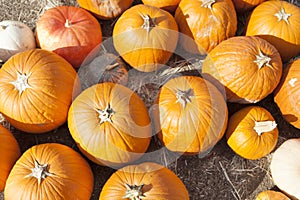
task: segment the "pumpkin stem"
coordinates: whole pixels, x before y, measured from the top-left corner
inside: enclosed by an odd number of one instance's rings
[[[99,114],[100,124],[105,123],[103,122],[108,122],[112,123],[112,119],[111,118],[115,112],[110,106],[110,104],[108,104],[108,106],[103,110],[97,109],[98,114]]]
[[[271,131],[275,129],[277,125],[275,121],[263,121],[259,122],[255,121],[255,124],[254,129],[257,133],[259,136],[263,134],[262,133]]]
[[[209,8],[211,10],[212,9],[212,5],[217,1],[215,0],[202,0],[202,5],[201,6],[205,8]]]
[[[116,63],[107,65],[105,68],[106,71],[109,71],[117,67],[118,65],[119,67],[119,63],[117,61]]]
[[[30,77],[31,73],[27,74],[23,74],[19,72],[17,72],[17,80],[9,83],[13,84],[15,87],[15,89],[19,91],[19,94],[21,94],[28,88],[32,88],[28,83],[28,78]]]
[[[72,24],[69,20],[70,19],[66,19],[64,26],[67,28],[70,28]]]
[[[147,197],[143,194],[143,193],[142,189],[144,185],[144,184],[138,186],[136,185],[130,185],[126,183],[126,194],[121,198],[127,199],[125,198],[132,200],[141,200],[145,198]]]
[[[144,21],[143,25],[141,27],[147,30],[148,33],[153,27],[157,26],[155,22],[155,18],[151,18],[148,14],[144,16],[142,16],[142,17]]]
[[[178,102],[184,106],[185,108],[188,102],[189,104],[191,101],[192,94],[190,93],[192,93],[192,89],[190,89],[186,91],[178,90],[176,93],[176,99],[177,97],[176,103]]]
[[[8,26],[0,25],[0,30],[5,30],[7,27]]]
[[[47,170],[48,164],[42,164],[44,165],[39,164],[37,160],[34,160],[35,167],[31,169],[32,171],[31,173],[25,176],[25,178],[34,177],[38,180],[38,184],[40,185],[41,181],[44,179],[48,176],[54,176],[54,174],[52,173],[47,172]]]
[[[286,13],[283,7],[282,9],[275,14],[275,15],[278,19],[278,21],[284,20],[285,22],[289,24],[288,18],[292,15],[287,13]]]
[[[260,54],[256,55],[256,60],[253,62],[257,63],[257,64],[260,70],[264,65],[270,66],[268,67],[272,66],[270,64],[270,62],[272,59],[266,55],[262,53],[260,49],[259,48],[259,53]]]

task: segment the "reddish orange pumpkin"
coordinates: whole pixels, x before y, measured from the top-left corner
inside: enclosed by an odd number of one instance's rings
[[[268,95],[271,94],[278,84],[282,74],[282,62],[279,54],[275,47],[262,38],[247,36],[239,36],[230,38],[222,42],[214,49],[210,52],[204,61],[202,68],[202,75],[218,87],[220,91],[224,91],[225,89],[227,101],[241,103],[255,103],[260,101]]]
[[[166,147],[170,150],[176,152],[188,154],[203,154],[211,149],[224,135],[227,125],[228,112],[227,111],[227,106],[223,96],[210,82],[206,81],[202,78],[194,76],[182,76],[169,80],[166,84],[162,86],[157,99],[157,105],[153,106],[152,113],[156,132],[159,138]]]
[[[167,11],[171,13],[175,12],[176,9],[181,0],[142,0],[142,2],[146,5],[156,6],[157,7]]]
[[[17,160],[20,156],[21,154],[19,145],[17,141],[11,132],[1,125],[0,126],[0,142],[1,140],[0,151],[1,158],[0,167],[0,191],[1,193],[4,189],[6,181],[11,170]]]
[[[277,143],[278,137],[278,132],[277,125],[272,115],[265,109],[261,107],[257,106],[250,106],[241,109],[232,115],[229,120],[227,129],[226,134],[227,143],[233,151],[242,157],[248,159],[252,159],[252,160],[261,158],[269,154],[275,147]]]
[[[234,36],[237,29],[237,18],[235,9],[233,4],[231,0],[181,0],[175,13],[175,19],[179,27],[180,32],[185,35],[180,35],[180,39],[179,41],[184,50],[191,53],[196,53],[205,54],[213,49],[217,45],[222,41]]]
[[[189,200],[189,195],[187,190],[185,186],[179,178],[172,171],[165,167],[159,164],[150,162],[147,162],[136,165],[130,165],[116,171],[107,181],[102,189],[99,200],[109,200],[124,199],[137,200],[142,199],[177,200]]]
[[[93,174],[91,169],[87,162],[76,151],[69,147],[58,143],[47,143],[45,144],[35,145],[23,153],[12,169],[7,180],[4,192],[4,197],[8,200],[16,199],[20,200],[31,199],[68,199],[89,200],[91,196],[93,188]]]
[[[126,87],[122,85],[109,82],[105,82],[90,87],[83,91],[73,102],[70,108],[68,118],[68,124],[70,132],[73,138],[82,152],[91,160],[95,163],[112,167],[120,167],[126,164],[134,161],[141,157],[146,151],[149,145],[152,133],[149,115],[144,103],[137,94]]]
[[[117,17],[122,14],[125,10],[129,8],[133,2],[133,0],[104,0],[106,1],[100,0],[77,0],[78,4],[83,8],[88,10],[96,15],[98,18],[103,19],[112,19]]]
[[[23,131],[31,133],[42,133],[47,132],[56,128],[63,124],[66,120],[69,107],[73,97],[76,93],[79,85],[75,83],[77,75],[74,69],[66,60],[54,53],[49,51],[38,49],[33,50],[28,50],[13,56],[4,64],[0,70],[0,109],[7,120],[10,123],[15,127]]]
[[[70,6],[60,6],[49,9],[45,12],[38,20],[36,27],[36,32],[37,44],[43,49],[55,52],[64,58],[76,68],[80,67],[82,63],[93,49],[97,47],[102,41],[102,33],[100,25],[96,18],[92,16],[89,12],[81,8]]]
[[[256,6],[260,4],[265,1],[267,0],[233,0],[234,5],[237,12],[237,13],[241,13],[242,14],[244,12],[249,11],[255,7]]]
[[[148,72],[156,70],[162,67],[169,60],[177,45],[178,37],[178,28],[175,20],[171,14],[163,10],[156,7],[140,4],[130,8],[123,13],[116,23],[113,30],[113,43],[115,48],[122,58],[131,66],[136,69],[144,72]]]
[[[289,64],[285,69],[280,83],[278,87],[276,89],[274,93],[274,100],[280,109],[281,112],[286,121],[293,125],[294,127],[299,128],[300,128],[300,58],[298,58],[298,59]]]
[[[276,47],[280,54],[284,62],[288,61],[292,57],[300,53],[300,8],[293,4],[286,1],[266,1],[257,6],[254,10],[250,16],[249,21],[247,26],[246,35],[253,36],[258,36],[266,40]]]

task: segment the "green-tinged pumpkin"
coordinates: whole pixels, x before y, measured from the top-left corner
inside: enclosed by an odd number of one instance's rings
[[[202,73],[203,77],[211,81],[221,91],[225,90],[227,101],[239,103],[255,103],[260,101],[273,92],[280,80],[282,73],[282,62],[279,53],[274,46],[262,38],[250,36],[237,36],[228,39],[222,42],[210,52],[204,61],[202,68]]]
[[[227,126],[228,114],[227,106],[223,96],[218,90],[218,89],[209,82],[200,77],[194,76],[181,76],[170,80],[161,87],[156,103],[152,108],[152,116],[155,127],[155,130],[159,138],[166,147],[167,148],[172,151],[188,155],[193,154],[198,154],[203,155],[213,148],[216,143],[223,137]]]
[[[69,107],[72,101],[73,96],[78,92],[77,74],[73,67],[64,59],[58,55],[49,51],[38,49],[32,49],[17,54],[12,57],[4,64],[0,70],[0,110],[10,124],[15,127],[25,132],[34,133],[44,133],[56,129],[66,121]]]
[[[122,58],[131,66],[139,71],[148,72],[156,70],[162,67],[171,57],[177,45],[178,37],[178,28],[175,20],[171,14],[157,7],[140,4],[130,8],[123,13],[117,21],[113,30],[113,43],[115,48]]]
[[[90,87],[83,91],[73,102],[70,108],[68,118],[68,124],[70,132],[73,138],[82,152],[91,160],[98,164],[114,167],[119,167],[132,162],[140,158],[146,151],[149,145],[152,134],[150,119],[148,112],[143,102],[138,95],[125,86],[109,82],[105,82]]]
[[[134,165],[129,165],[116,171],[111,176],[107,181],[101,191],[100,195],[99,200],[119,200],[123,199],[134,200],[144,199],[175,200],[189,200],[189,195],[187,190],[184,184],[176,174],[164,166],[156,163],[149,162],[145,162],[140,164]]]
[[[259,159],[269,154],[275,147],[277,143],[278,139],[278,130],[277,125],[273,117],[269,111],[264,108],[257,106],[248,106],[236,112],[230,117],[226,133],[226,137],[227,143],[232,150],[237,154],[244,158],[249,159]]]
[[[4,198],[8,200],[48,199],[50,200],[66,199],[89,200],[91,196],[94,182],[92,170],[84,158],[74,150],[68,146],[56,143],[46,143],[44,144],[36,145],[26,150],[18,160],[12,169],[7,180],[4,192]]]

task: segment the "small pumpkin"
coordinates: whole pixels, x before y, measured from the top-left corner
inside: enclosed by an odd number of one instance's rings
[[[300,153],[300,138],[292,138],[294,139],[289,139],[282,143],[276,150],[273,155],[270,165],[270,169],[272,178],[276,186],[282,191],[292,198],[300,199],[300,190],[299,192],[300,184],[300,175],[299,171],[300,165],[299,159]]]
[[[18,160],[12,169],[7,180],[4,192],[4,196],[6,200],[19,199],[68,199],[89,200],[93,189],[93,174],[91,169],[87,162],[74,150],[68,146],[56,143],[46,143],[44,144],[36,145],[26,150]]]
[[[38,20],[36,26],[36,34],[37,44],[43,49],[55,52],[56,53],[64,58],[76,68],[79,68],[83,62],[88,56],[92,51],[95,48],[102,42],[102,34],[101,27],[97,19],[93,16],[87,11],[81,8],[70,6],[57,6],[46,11]]]
[[[156,6],[157,7],[167,11],[171,13],[175,12],[175,11],[177,7],[180,2],[180,0],[142,0],[142,2],[146,5]]]
[[[114,172],[105,184],[100,194],[99,200],[106,200],[127,199],[132,200],[145,199],[174,200],[189,200],[189,195],[187,189],[183,183],[176,174],[166,167],[156,163],[150,162],[145,162],[140,164],[134,165],[129,165]]]
[[[293,4],[286,1],[267,1],[260,4],[255,8],[250,16],[246,30],[246,35],[251,36],[258,36],[266,40],[272,44],[279,52],[281,56],[283,61],[286,62],[291,58],[297,55],[300,51],[300,32],[298,31],[300,28],[300,8]]]
[[[211,51],[205,59],[202,68],[202,73],[203,77],[209,80],[217,86],[220,91],[224,91],[225,89],[227,101],[239,103],[255,103],[260,101],[268,95],[271,94],[278,84],[282,74],[282,62],[279,54],[275,47],[260,37],[248,36],[237,36],[228,39],[222,42]]]
[[[78,91],[77,75],[75,70],[68,62],[58,55],[52,52],[40,49],[33,49],[24,51],[13,56],[4,64],[0,70],[0,110],[8,122],[13,126],[25,132],[34,133],[42,133],[50,131],[62,125],[66,120],[69,107],[73,97]]]
[[[139,71],[150,72],[160,68],[169,60],[177,45],[178,37],[178,28],[175,20],[171,14],[157,7],[140,4],[132,7],[125,11],[116,22],[113,31],[113,43],[115,48],[122,58],[131,66]]]
[[[1,193],[4,189],[6,181],[11,170],[17,160],[20,156],[21,154],[19,145],[13,134],[3,126],[1,124],[0,126],[0,142],[1,140],[0,151],[1,158],[0,167],[0,191]]]
[[[241,13],[249,11],[263,2],[267,0],[233,0],[233,3],[238,14]]]
[[[188,155],[199,154],[203,155],[211,149],[223,136],[227,126],[228,112],[226,103],[223,96],[214,85],[200,77],[194,76],[182,76],[171,79],[161,87],[156,102],[151,111],[156,133],[158,133],[158,137],[167,148],[172,151]]]
[[[257,106],[249,106],[243,108],[232,115],[229,120],[227,129],[226,133],[226,137],[227,143],[232,150],[237,154],[244,158],[253,160],[261,158],[269,154],[275,147],[277,143],[278,139],[278,130],[276,122],[270,112],[264,108]]]
[[[290,200],[290,198],[289,198],[284,194],[282,192],[270,190],[264,190],[266,191],[261,191],[257,196],[255,200]]]
[[[282,78],[280,83],[274,92],[274,100],[280,110],[282,115],[285,119],[288,122],[292,125],[297,128],[300,128],[300,73],[300,58],[299,58],[289,64],[284,70]]]
[[[124,85],[126,85],[128,81],[128,73],[126,64],[125,64],[121,58],[111,53],[107,53],[96,56],[90,63],[80,67],[78,71],[78,76],[79,76],[82,89],[86,89],[86,88],[98,83],[107,82],[111,82],[118,83]]]
[[[129,8],[133,2],[133,0],[104,0],[106,1],[100,0],[77,0],[78,4],[83,8],[86,9],[94,14],[100,19],[106,19],[106,20],[115,18],[122,14],[125,10]]]
[[[140,158],[146,151],[149,145],[152,133],[149,115],[144,103],[139,96],[128,88],[122,85],[110,82],[104,82],[89,87],[76,97],[70,108],[68,118],[68,126],[71,134],[80,149],[89,159],[98,164],[119,168],[126,164],[134,161]]]
[[[180,36],[179,42],[185,51],[192,53],[206,54],[222,41],[234,36],[237,29],[237,18],[235,9],[233,4],[231,0],[181,0],[175,13],[175,19],[178,25],[179,30],[182,34]]]
[[[36,46],[35,38],[33,33],[31,29],[25,24],[19,21],[7,20],[0,22],[0,62],[4,62],[8,60],[9,58],[17,53],[30,49],[34,49]]]

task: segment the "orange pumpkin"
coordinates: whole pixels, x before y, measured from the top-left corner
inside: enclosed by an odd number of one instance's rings
[[[93,174],[89,165],[76,151],[69,147],[58,143],[48,143],[44,144],[36,145],[27,150],[18,160],[12,169],[7,180],[4,192],[4,196],[6,200],[15,199],[23,200],[28,199],[68,199],[89,200],[93,189]]]
[[[17,141],[11,132],[1,125],[0,126],[0,142],[1,140],[0,151],[1,158],[0,167],[0,191],[1,193],[4,189],[7,178],[11,170],[18,158],[19,158],[21,154],[19,145]]]
[[[222,41],[234,36],[237,29],[237,18],[235,9],[233,4],[231,0],[181,0],[175,13],[175,19],[179,27],[180,32],[185,35],[180,35],[180,39],[179,41],[184,50],[191,53],[196,53],[205,54],[213,49],[217,45]]]
[[[123,165],[134,161],[141,157],[147,149],[149,145],[152,133],[149,115],[143,101],[133,91],[122,85],[109,82],[105,82],[90,87],[83,91],[73,102],[70,108],[68,118],[68,124],[71,135],[83,153],[91,160],[98,164],[113,167],[119,167]]]
[[[82,63],[92,51],[95,48],[102,42],[102,33],[100,25],[96,18],[92,16],[89,12],[81,8],[70,6],[57,6],[46,11],[38,20],[36,27],[36,32],[37,44],[43,49],[55,52],[64,58],[76,68],[80,67]]]
[[[75,95],[75,89],[78,89],[78,84],[76,84],[76,72],[72,66],[66,61],[55,53],[39,49],[32,50],[28,50],[13,56],[4,64],[0,70],[0,109],[8,122],[13,126],[23,131],[31,133],[40,133],[47,132],[56,128],[63,124],[66,121],[68,110],[72,100],[73,94]]]
[[[291,199],[287,197],[287,196],[280,192],[276,191],[269,190],[265,190],[265,191],[260,192],[257,196],[255,200],[289,200]]]
[[[249,11],[255,7],[256,6],[260,4],[265,1],[267,0],[233,0],[233,3],[237,12],[237,13],[241,13],[242,14],[244,12]]]
[[[208,151],[221,139],[225,132],[228,117],[227,106],[223,96],[210,82],[206,81],[202,78],[194,76],[182,76],[172,79],[162,86],[157,99],[157,104],[153,107],[152,112],[156,132],[159,138],[168,149],[175,152],[189,154],[203,154]]]
[[[157,7],[167,11],[171,13],[175,12],[175,11],[177,7],[180,2],[180,0],[142,0],[142,2],[146,5],[156,6]]]
[[[257,106],[249,106],[244,108],[243,108],[232,115],[229,120],[227,129],[226,133],[226,137],[227,143],[232,150],[237,154],[244,158],[253,160],[261,158],[269,154],[275,147],[277,143],[278,137],[278,132],[277,125],[272,115],[265,109],[261,107]]]
[[[247,26],[246,35],[253,36],[258,36],[266,40],[276,47],[280,54],[284,62],[288,61],[292,57],[300,53],[300,31],[299,33],[300,25],[300,8],[295,5],[286,1],[267,1],[262,3],[256,7],[250,16],[249,21]]]
[[[140,71],[149,72],[161,68],[169,59],[173,53],[177,45],[178,35],[178,28],[175,20],[171,14],[163,10],[156,7],[140,4],[130,8],[123,13],[116,23],[113,30],[113,44],[120,56],[130,65]]]
[[[117,17],[127,9],[130,7],[133,2],[133,0],[104,0],[106,1],[98,0],[77,0],[77,1],[80,6],[81,7],[88,10],[96,15],[98,18],[103,19],[112,19]]]
[[[202,76],[214,83],[218,87],[220,91],[225,91],[227,100],[230,102],[245,103],[255,103],[261,100],[271,93],[273,92],[280,80],[282,73],[282,62],[279,54],[275,47],[273,46],[265,40],[258,37],[242,36],[236,36],[228,39],[220,43],[216,48],[211,51],[205,59],[202,68]]]
[[[274,93],[274,100],[280,109],[281,112],[286,121],[293,125],[294,127],[299,128],[300,128],[300,77],[300,58],[298,58],[298,59],[288,65],[284,70],[283,75],[281,81],[279,85],[276,89]]]
[[[102,189],[99,200],[105,200],[128,199],[132,200],[145,199],[174,200],[189,200],[188,192],[185,186],[179,178],[172,171],[165,167],[159,164],[150,162],[146,162],[136,165],[130,165],[120,169],[111,175],[111,176],[107,181]]]

